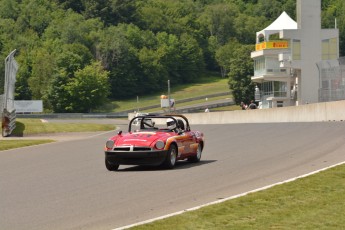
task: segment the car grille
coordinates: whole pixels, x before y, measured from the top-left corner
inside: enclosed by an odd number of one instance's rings
[[[118,146],[113,149],[115,151],[149,151],[153,150],[149,147],[132,146],[131,146]]]

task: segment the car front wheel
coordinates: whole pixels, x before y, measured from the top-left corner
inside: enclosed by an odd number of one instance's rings
[[[167,156],[163,164],[163,166],[169,169],[171,169],[175,166],[177,159],[177,149],[175,145],[171,145],[168,152]]]
[[[105,165],[107,169],[107,170],[111,171],[115,171],[118,170],[119,166],[119,164],[114,164],[110,163],[106,158],[105,160]]]

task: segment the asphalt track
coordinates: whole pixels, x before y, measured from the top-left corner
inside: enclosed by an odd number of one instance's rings
[[[191,127],[204,132],[207,140],[201,163],[194,164],[179,162],[174,170],[167,170],[151,167],[121,166],[119,172],[108,172],[104,166],[103,146],[110,133],[106,133],[85,137],[81,139],[73,138],[68,141],[60,141],[55,143],[0,152],[0,229],[26,229],[111,229],[183,210],[259,188],[345,161],[345,122],[324,122],[316,123],[237,124],[225,125],[196,125]]]

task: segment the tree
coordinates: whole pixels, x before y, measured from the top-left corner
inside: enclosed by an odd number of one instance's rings
[[[216,52],[215,57],[220,67],[221,72],[221,76],[223,77],[227,76],[227,75],[230,70],[230,64],[232,59],[236,58],[238,58],[234,56],[234,50],[239,46],[239,42],[237,40],[233,39],[229,41],[229,42],[222,46],[217,49]]]
[[[234,21],[234,26],[236,29],[236,34],[234,37],[243,44],[255,44],[256,40],[256,35],[255,31],[259,31],[263,29],[266,21],[266,18],[262,16],[253,16],[242,13],[238,15],[238,16]]]
[[[108,95],[109,95],[109,87],[108,76],[109,72],[103,70],[103,68],[99,62],[94,62],[83,69],[79,70],[75,73],[75,77],[66,85],[66,90],[73,100],[70,103],[69,107],[66,108],[67,111],[76,112],[90,112],[94,109],[97,108],[105,103]]]
[[[148,37],[146,32],[141,30],[133,25],[121,24],[117,26],[111,26],[105,29],[101,35],[100,40],[96,47],[97,58],[101,61],[103,66],[110,72],[109,77],[111,88],[111,98],[124,98],[136,95],[144,90],[140,80],[143,76],[140,63],[138,59],[138,47],[141,47],[144,42],[142,40]]]
[[[201,15],[198,20],[204,33],[207,33],[207,37],[213,36],[217,38],[217,42],[221,45],[223,45],[231,38],[235,36],[236,29],[234,26],[234,22],[239,13],[239,9],[235,4],[229,3],[219,3],[217,4],[213,4],[206,6],[204,11]]]
[[[61,10],[57,10],[51,14],[52,20],[51,22],[44,32],[43,39],[46,40],[60,40],[64,44],[80,43],[92,50],[94,44],[98,38],[97,34],[99,34],[104,27],[102,22],[97,18],[93,18],[86,20],[82,15],[70,10],[65,11]]]
[[[28,100],[32,99],[32,91],[29,85],[29,80],[32,74],[32,69],[34,60],[33,59],[35,55],[33,54],[35,53],[34,49],[40,45],[41,45],[38,35],[35,31],[31,30],[27,30],[24,32],[19,34],[16,38],[10,41],[12,42],[7,44],[10,46],[13,46],[13,49],[17,48],[17,54],[16,59],[19,65],[19,69],[17,73],[17,79],[15,87],[16,87],[16,94],[15,99],[20,100]]]
[[[67,93],[65,89],[65,85],[68,83],[69,79],[67,75],[67,74],[62,71],[61,71],[59,72],[58,72],[52,76],[52,82],[48,89],[48,100],[51,106],[52,111],[57,113],[61,113],[66,112],[66,108],[68,107],[69,100],[70,100]]]
[[[51,13],[57,9],[56,5],[47,0],[23,0],[20,4],[21,11],[18,17],[17,22],[18,27],[23,31],[30,29],[34,30],[39,36],[41,36],[52,20]]]
[[[82,2],[82,0],[53,0],[56,2],[63,8],[66,10],[71,9],[76,12],[79,13],[81,13],[84,9]]]
[[[19,14],[19,5],[17,1],[9,0],[0,0],[0,6],[1,4],[0,11],[0,17],[3,18],[16,20]]]
[[[334,28],[335,24],[335,18],[337,22],[337,27],[339,30],[339,44],[340,56],[344,56],[345,54],[345,17],[344,13],[345,9],[345,5],[344,1],[340,0],[330,0],[328,1],[324,1],[322,7],[323,5],[324,10],[322,12],[322,27],[325,28]]]
[[[52,86],[49,97],[52,102],[54,112],[90,112],[94,109],[102,105],[107,101],[107,97],[109,92],[108,72],[103,70],[103,68],[99,62],[95,62],[82,69],[75,72],[75,77],[71,79],[65,76],[65,74],[61,73],[54,78],[54,83],[57,84]]]
[[[46,102],[47,93],[48,91],[48,87],[51,83],[52,77],[56,68],[56,64],[54,56],[50,53],[48,53],[46,49],[41,48],[32,52],[32,66],[31,75],[28,80],[28,84],[30,88],[32,99],[38,100],[42,99]]]
[[[150,30],[156,33],[161,32],[165,32],[179,36],[183,33],[188,33],[195,37],[197,36],[198,25],[197,18],[202,9],[195,1],[191,0],[179,0],[175,1],[169,0],[147,0],[145,1],[140,1],[137,5],[137,14],[138,26],[146,30]]]
[[[230,61],[229,85],[231,91],[236,104],[240,104],[241,101],[249,103],[249,101],[254,99],[254,85],[251,81],[251,76],[253,76],[253,63],[250,57],[250,52],[254,49],[253,45],[240,45],[234,50],[234,54],[237,58]]]
[[[57,64],[59,68],[64,70],[67,74],[69,77],[73,77],[75,72],[79,70],[84,68],[85,66],[90,64],[92,61],[93,57],[89,49],[83,45],[79,43],[74,43],[72,44],[63,44],[56,52],[55,56],[57,60]]]
[[[189,34],[185,33],[180,36],[179,41],[179,57],[178,62],[179,64],[177,68],[177,73],[182,76],[180,82],[185,83],[194,82],[201,74],[204,71],[205,67],[204,59],[202,50],[199,45],[196,39]]]

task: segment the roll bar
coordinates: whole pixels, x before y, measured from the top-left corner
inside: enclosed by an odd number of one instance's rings
[[[177,119],[175,118],[182,118],[185,122],[186,124],[185,131],[190,131],[190,128],[188,120],[184,115],[174,114],[172,114],[160,115],[151,114],[149,115],[138,116],[131,119],[129,124],[128,131],[129,132],[131,132],[131,127],[133,122],[138,119],[140,120],[140,127],[143,127],[143,124],[145,119],[156,118],[168,119],[169,118],[173,119],[176,123],[177,125]]]

